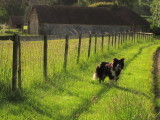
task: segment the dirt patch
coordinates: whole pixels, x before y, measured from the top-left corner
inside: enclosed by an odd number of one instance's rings
[[[160,85],[159,87],[160,79],[159,81],[160,75],[160,48],[158,48],[155,53],[154,58],[154,64],[153,65],[154,69],[153,73],[154,79],[154,87],[155,101],[155,111],[157,114],[156,120],[160,120],[160,106],[158,106],[156,102],[158,98],[159,100],[160,98]]]

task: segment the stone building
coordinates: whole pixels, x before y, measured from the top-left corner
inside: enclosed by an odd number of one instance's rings
[[[27,19],[29,28],[29,33],[32,34],[47,34],[51,35],[56,34],[77,34],[94,33],[115,32],[133,31],[137,32],[144,31],[148,31],[149,29],[149,23],[137,14],[128,8],[126,7],[106,7],[102,8],[98,7],[99,8],[87,7],[83,7],[65,6],[61,6],[41,5],[36,5],[34,6],[33,6],[29,14]]]

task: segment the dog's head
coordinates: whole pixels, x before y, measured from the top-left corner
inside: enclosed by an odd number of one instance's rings
[[[118,71],[123,69],[124,67],[124,61],[125,59],[124,58],[120,59],[114,58],[113,61],[113,70],[114,70]]]

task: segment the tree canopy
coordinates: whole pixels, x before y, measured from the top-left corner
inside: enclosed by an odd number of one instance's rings
[[[9,16],[16,15],[14,16],[19,16],[24,14],[25,8],[22,4],[22,1],[20,0],[0,0],[0,16],[1,20],[0,18],[0,23],[3,23],[7,21],[9,17]]]
[[[156,26],[160,27],[160,1],[158,0],[154,0],[152,3],[151,7],[152,17],[152,22],[154,26]]]

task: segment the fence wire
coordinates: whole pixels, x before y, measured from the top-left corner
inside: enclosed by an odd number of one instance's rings
[[[11,88],[12,71],[12,58],[13,54],[12,56],[13,52],[13,42],[11,41],[0,41],[0,52],[1,50],[0,59],[0,91],[3,92],[9,92]]]
[[[43,74],[43,45],[42,36],[40,36],[36,38],[40,41],[22,41],[21,44],[21,65],[22,69],[21,67],[22,79],[22,87],[25,88],[26,88],[33,84],[37,83],[39,82],[37,81],[42,82]]]
[[[69,37],[68,37],[64,35],[53,35],[47,36],[47,50],[45,49],[44,45],[44,36],[20,36],[20,55],[17,55],[21,58],[17,61],[19,62],[17,68],[22,71],[21,72],[22,88],[27,88],[32,86],[33,85],[39,85],[39,83],[41,83],[45,80],[44,75],[44,68],[47,68],[47,77],[51,79],[59,72],[60,74],[63,69],[64,71],[64,64],[65,62],[68,70],[69,70],[78,65],[76,63],[85,61],[90,57],[96,54],[96,53],[100,53],[102,50],[105,51],[109,52],[111,50],[117,49],[123,45],[121,44],[140,42],[145,42],[152,39],[152,34],[130,33],[113,33],[111,34],[106,34],[102,35],[98,34],[86,35],[85,34],[81,35],[69,35]],[[12,77],[13,68],[12,70],[13,54],[13,42],[11,41],[1,41],[0,44],[0,48],[1,52],[0,57],[0,90],[3,91],[9,91],[11,87],[12,83]],[[47,67],[44,67],[45,55],[47,54]],[[21,69],[19,69],[20,64],[21,65]],[[66,44],[67,42],[68,40],[68,44]],[[67,59],[65,58],[67,55]],[[47,53],[45,53],[46,50]]]
[[[49,41],[48,39],[48,76],[51,77],[56,73],[62,71],[63,67],[64,59],[65,43],[65,36],[61,36],[60,38],[56,40],[52,40],[51,36]]]

